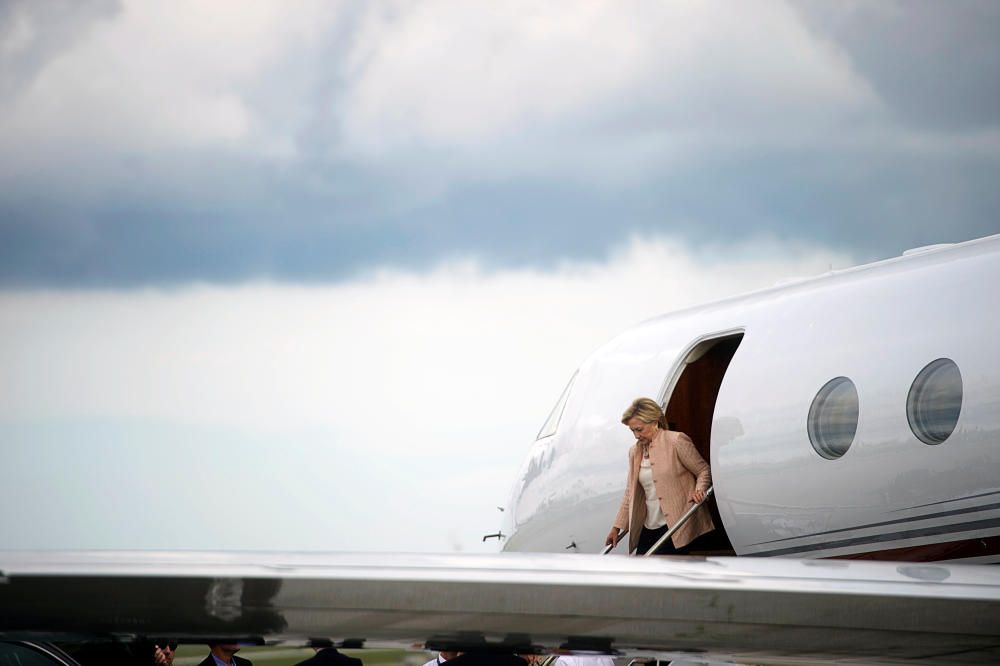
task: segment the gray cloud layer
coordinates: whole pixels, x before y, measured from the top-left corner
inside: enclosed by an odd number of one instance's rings
[[[0,16],[0,284],[16,285],[127,285],[272,278],[297,281],[337,280],[380,265],[421,267],[470,253],[489,265],[546,265],[565,257],[595,257],[629,233],[671,234],[699,243],[772,236],[818,242],[872,257],[927,243],[965,239],[1000,232],[1000,197],[1000,8],[993,2],[795,3],[632,5],[581,2],[572,13],[533,5],[473,6],[458,2],[337,5],[304,2],[294,14],[279,3],[190,4],[30,3],[4,4]]]

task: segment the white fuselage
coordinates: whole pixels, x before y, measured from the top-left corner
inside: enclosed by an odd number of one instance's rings
[[[711,467],[722,525],[737,555],[770,555],[998,561],[996,545],[1000,527],[1000,235],[850,269],[650,320],[620,335],[583,363],[574,379],[554,434],[536,440],[512,490],[504,550],[563,551],[574,542],[580,552],[599,552],[623,494],[630,433],[618,420],[633,398],[646,395],[667,404],[678,378],[706,340],[741,338],[722,379],[711,421]],[[949,359],[961,374],[961,406],[949,437],[930,445],[919,439],[907,416],[912,387],[922,369],[938,359]],[[846,452],[832,460],[816,452],[807,428],[813,401],[825,384],[841,376],[849,379],[857,393],[856,431]]]

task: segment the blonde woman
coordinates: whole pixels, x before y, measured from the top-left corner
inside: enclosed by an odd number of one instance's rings
[[[637,398],[625,412],[621,420],[637,439],[629,451],[629,465],[626,485],[619,510],[606,540],[606,545],[617,545],[620,530],[629,529],[629,551],[643,554],[695,503],[702,501],[711,485],[711,470],[686,434],[668,430],[664,413],[656,402],[648,398]],[[686,554],[695,539],[713,530],[714,526],[708,508],[702,507],[657,550],[657,554]]]

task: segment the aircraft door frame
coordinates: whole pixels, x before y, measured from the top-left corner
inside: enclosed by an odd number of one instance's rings
[[[672,395],[681,377],[688,366],[698,360],[720,342],[726,339],[742,338],[745,334],[745,327],[735,327],[703,335],[694,339],[683,351],[668,373],[659,392],[657,399],[661,407],[665,410],[669,403],[669,399]]]
[[[669,372],[658,395],[658,402],[665,413],[670,429],[684,432],[691,437],[702,456],[711,465],[711,436],[716,402],[730,363],[735,356],[745,336],[745,327],[734,327],[699,336],[686,346]],[[735,554],[727,534],[715,500],[708,503],[716,527],[715,537],[708,546],[713,554],[720,553]],[[718,497],[725,490],[715,486],[715,492]]]

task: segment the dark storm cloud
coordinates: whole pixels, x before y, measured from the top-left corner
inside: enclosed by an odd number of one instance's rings
[[[101,206],[85,213],[46,207],[42,201],[5,202],[0,208],[0,280],[10,286],[37,284],[107,286],[179,283],[192,280],[232,282],[263,277],[306,282],[346,279],[386,264],[418,269],[452,258],[473,254],[488,266],[554,267],[567,257],[598,259],[633,234],[666,234],[712,243],[738,242],[762,235],[817,242],[873,260],[921,245],[965,240],[998,232],[1000,165],[969,162],[892,163],[870,154],[810,155],[769,154],[708,164],[666,175],[653,187],[610,195],[582,187],[518,183],[466,186],[430,203],[403,210],[374,207],[366,200],[382,196],[375,185],[356,191],[352,197],[318,196],[286,182],[281,193],[254,194],[249,175],[248,200],[224,207],[142,199]]]
[[[413,228],[416,221],[425,232],[406,240],[415,244],[409,256],[431,257],[443,247],[460,249],[503,264],[555,265],[564,256],[601,259],[610,246],[624,242],[630,234],[660,234],[686,237],[698,243],[725,243],[747,241],[761,235],[811,241],[854,252],[858,257],[870,259],[894,255],[908,248],[934,243],[963,241],[1000,231],[996,216],[1000,200],[997,188],[1000,164],[958,164],[948,161],[888,164],[871,154],[756,154],[743,160],[722,160],[663,175],[654,186],[609,196],[591,189],[517,184],[465,189],[436,204],[409,213],[410,220],[398,220],[399,229]]]
[[[0,44],[5,46],[0,62],[0,100],[12,95],[22,87],[30,83],[34,76],[50,61],[85,37],[89,31],[101,22],[113,18],[120,10],[120,3],[115,0],[6,0],[0,4]]]
[[[371,210],[369,202],[378,198],[378,189],[345,173],[340,194],[317,192],[291,177],[276,176],[269,168],[224,163],[207,170],[192,162],[188,182],[177,183],[177,174],[170,175],[172,186],[152,193],[147,182],[115,190],[113,200],[67,204],[62,198],[46,199],[44,191],[0,196],[0,276],[0,281],[10,285],[121,286],[205,281],[231,283],[248,279],[333,280],[348,277],[377,261],[390,260],[396,243],[387,243],[386,222]],[[198,181],[209,181],[208,192],[191,193]],[[174,187],[188,192],[183,196],[169,196]]]
[[[997,128],[1000,117],[1000,88],[996,78],[1000,70],[1000,4],[992,0],[957,0],[953,3],[931,0],[909,0],[901,3],[834,3],[796,1],[796,5],[809,25],[820,36],[831,39],[846,51],[854,65],[900,118],[913,124],[946,129]]]
[[[823,63],[825,46],[806,54],[814,71],[782,70],[784,52],[764,54],[774,72],[791,76],[786,86],[768,70],[759,81],[721,49],[692,60],[676,80],[677,63],[653,57],[652,77],[610,97],[565,121],[549,108],[545,91],[535,101],[556,120],[539,124],[536,106],[480,125],[443,103],[421,116],[420,102],[436,93],[429,85],[439,74],[429,65],[426,81],[409,79],[409,70],[369,88],[358,82],[376,56],[358,45],[369,17],[363,10],[345,11],[317,44],[294,42],[258,68],[237,71],[232,89],[206,75],[207,84],[185,88],[187,73],[171,81],[165,101],[140,108],[137,126],[115,127],[118,97],[96,99],[88,87],[68,94],[81,113],[56,125],[34,127],[35,107],[27,104],[5,129],[0,112],[0,143],[30,148],[26,156],[0,156],[0,285],[119,286],[270,279],[309,282],[342,280],[388,265],[420,269],[470,254],[489,266],[553,266],[568,258],[600,259],[634,233],[678,236],[695,245],[773,237],[825,244],[871,260],[924,244],[963,240],[1000,232],[1000,114],[995,83],[1000,77],[1000,10],[987,3],[797,4],[797,13],[818,45],[834,44],[833,65]],[[116,12],[113,3],[69,4],[62,14],[26,3],[3,5],[0,14],[46,30],[0,28],[3,50],[1,95],[16,109],[45,68]],[[121,83],[130,105],[166,92],[158,87],[147,90],[145,70]],[[221,114],[174,128],[173,105]],[[356,123],[358,90],[376,101],[374,117]],[[454,118],[455,134],[444,134],[438,118]],[[413,89],[415,97],[392,98],[398,87]],[[794,29],[780,48],[799,46]],[[75,84],[74,76],[62,72],[52,81]],[[846,74],[835,67],[841,57],[850,67]],[[25,144],[23,126],[36,134]]]

